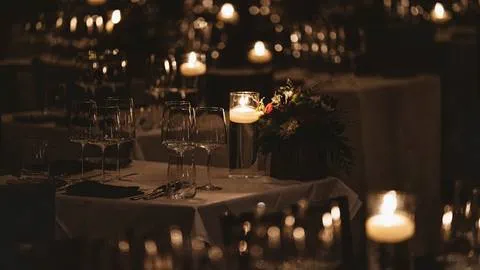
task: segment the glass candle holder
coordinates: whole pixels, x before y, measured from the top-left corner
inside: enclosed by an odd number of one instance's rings
[[[256,144],[257,130],[256,123],[261,116],[261,112],[257,110],[260,100],[260,96],[258,92],[242,91],[244,92],[234,92],[230,93],[229,126],[229,151],[230,177],[240,177],[245,178],[263,176],[264,174],[259,169],[259,163],[257,157],[257,152],[258,148]]]
[[[205,54],[194,52],[193,51],[183,55],[182,58],[179,70],[181,75],[180,80],[180,84],[178,88],[178,91],[182,97],[188,92],[197,91],[200,87],[200,78],[207,72],[206,58]]]
[[[413,195],[392,190],[390,191],[373,193],[368,196],[368,212],[365,227],[368,240],[369,262],[369,269],[412,269],[412,264],[409,249],[409,240],[415,235],[415,200]]]

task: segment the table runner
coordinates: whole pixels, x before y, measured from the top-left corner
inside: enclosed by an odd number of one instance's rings
[[[165,233],[168,228],[174,225],[178,226],[195,237],[200,237],[212,243],[221,243],[222,239],[220,223],[220,217],[227,209],[236,214],[253,210],[258,202],[264,202],[269,210],[279,211],[301,199],[305,199],[309,201],[320,201],[345,195],[349,201],[349,209],[352,217],[356,215],[361,203],[356,194],[338,179],[331,178],[305,183],[294,181],[281,181],[267,177],[249,180],[243,179],[228,179],[227,174],[227,169],[219,168],[213,168],[214,184],[221,186],[224,190],[213,192],[198,192],[194,199],[173,201],[163,198],[147,201],[133,201],[129,199],[109,199],[69,196],[62,194],[57,194],[56,202],[58,220],[69,236],[108,237],[118,236],[134,227],[137,233],[151,235]],[[116,185],[137,185],[145,189],[152,188],[165,183],[166,164],[153,162],[135,161],[129,169],[122,170],[122,174],[139,173],[129,178],[132,182],[116,181],[108,183]],[[206,184],[206,168],[202,166],[197,166],[197,185]]]

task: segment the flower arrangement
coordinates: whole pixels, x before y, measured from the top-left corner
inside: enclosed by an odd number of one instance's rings
[[[290,160],[289,164],[296,163],[312,163],[319,162],[325,164],[326,173],[335,174],[341,171],[349,173],[352,165],[352,148],[347,144],[348,140],[344,135],[345,126],[340,120],[339,114],[336,108],[337,102],[334,98],[326,95],[314,95],[312,89],[302,89],[294,86],[288,79],[286,85],[279,88],[271,99],[271,102],[265,105],[262,99],[258,109],[264,112],[259,120],[259,131],[258,144],[262,152],[266,154],[272,154],[272,166],[274,166],[274,154],[285,160]],[[289,177],[303,173],[294,171],[289,173]],[[296,154],[304,157],[297,158],[292,162],[291,157]],[[301,169],[306,165],[300,164]]]

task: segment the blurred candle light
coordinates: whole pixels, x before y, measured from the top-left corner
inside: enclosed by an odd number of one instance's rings
[[[75,32],[76,31],[78,22],[77,17],[72,17],[70,21],[70,30],[71,32]]]
[[[93,30],[94,20],[91,16],[86,16],[85,22],[86,24],[87,30],[90,34]]]
[[[450,237],[452,225],[453,217],[453,212],[451,206],[447,206],[444,208],[444,212],[442,216],[442,226],[441,230],[442,234],[442,237],[444,241],[448,241]]]
[[[107,22],[105,26],[105,30],[106,28],[107,33],[112,33],[114,29],[114,25],[116,25],[110,20],[108,21]]]
[[[275,226],[272,226],[268,228],[267,232],[268,238],[268,242],[269,248],[279,248],[280,246],[281,241],[280,240],[280,228],[279,228]]]
[[[233,5],[230,3],[227,3],[223,4],[217,16],[217,18],[225,23],[235,24],[237,22],[238,18],[238,14],[235,9]]]
[[[56,28],[61,28],[63,24],[63,19],[64,18],[61,17],[57,18],[56,22],[55,26],[56,24]]]
[[[87,3],[94,6],[97,6],[105,4],[107,0],[87,0]]]
[[[263,41],[258,41],[254,43],[254,47],[249,51],[248,55],[248,59],[251,63],[262,64],[270,62],[272,58],[272,54],[266,47]]]
[[[433,22],[440,24],[448,22],[451,18],[451,16],[449,12],[445,10],[444,6],[441,3],[437,2],[432,10],[430,15]]]
[[[176,229],[171,229],[170,234],[171,245],[174,250],[177,251],[181,251],[183,248],[183,235],[181,231],[181,230],[174,228]]]
[[[102,16],[98,16],[95,21],[96,26],[99,30],[102,29],[103,29],[103,18]]]
[[[111,20],[113,24],[118,24],[121,20],[122,16],[121,18],[121,11],[117,9],[113,11],[111,16]]]
[[[304,228],[300,227],[298,227],[293,230],[293,236],[295,243],[295,245],[298,250],[302,250],[305,249],[305,232]]]
[[[194,52],[190,52],[188,55],[187,60],[186,62],[181,64],[180,69],[181,72],[184,76],[189,77],[199,76],[205,74],[206,72],[206,65],[198,59],[199,55],[198,54]]]

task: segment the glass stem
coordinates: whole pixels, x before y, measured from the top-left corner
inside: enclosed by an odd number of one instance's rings
[[[117,169],[117,175],[118,179],[122,178],[120,176],[120,148],[121,144],[119,143],[117,143],[117,159],[116,163]]]
[[[85,143],[81,143],[81,177],[83,180],[84,176],[84,153]]]
[[[177,156],[177,181],[180,181],[183,177],[183,152],[179,152]]]
[[[211,150],[207,150],[207,175],[209,183],[209,186],[212,186],[211,173],[211,159],[212,153],[211,153],[212,151]]]

